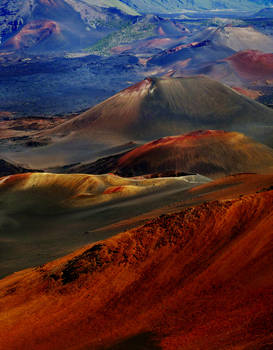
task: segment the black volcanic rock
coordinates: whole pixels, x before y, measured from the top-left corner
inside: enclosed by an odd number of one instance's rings
[[[33,170],[22,167],[13,163],[7,161],[3,159],[0,159],[0,177],[15,174],[23,173],[32,172]]]

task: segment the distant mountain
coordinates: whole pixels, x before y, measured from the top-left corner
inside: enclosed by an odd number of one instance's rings
[[[231,86],[244,86],[243,81],[245,77],[255,82],[256,78],[268,79],[272,79],[272,57],[273,38],[258,31],[251,27],[241,27],[223,26],[218,28],[210,27],[193,35],[189,35],[187,39],[188,43],[183,42],[178,45],[174,46],[152,55],[146,62],[146,66],[153,71],[157,71],[161,74],[167,74],[171,72],[177,76],[194,75],[203,74],[209,76],[214,79],[228,84]]]
[[[132,17],[138,15],[136,11],[131,9],[126,5],[116,0],[105,0],[101,2],[97,0],[84,1],[70,0],[18,0],[20,1],[9,0],[0,4],[0,38],[4,48],[13,49],[18,49],[37,48],[37,44],[41,45],[40,49],[46,50],[47,49],[57,50],[60,48],[65,48],[84,47],[95,42],[105,35],[127,23]]]
[[[265,8],[259,11],[253,15],[253,17],[260,18],[273,18],[273,7],[267,7],[269,8]]]
[[[265,52],[272,52],[273,42],[273,37],[264,34],[250,26],[244,27],[226,25],[215,28],[216,27],[210,27],[201,32],[194,36],[194,41],[201,41],[208,40],[214,44],[218,46],[224,46],[229,48],[235,51],[248,50],[259,50]]]
[[[120,0],[124,3],[135,9],[140,12],[153,13],[178,12],[184,9],[193,10],[201,10],[224,9],[234,9],[247,10],[269,6],[273,4],[273,0],[240,0],[242,1],[234,0],[217,0],[219,1],[211,0]]]
[[[142,41],[151,37],[150,45],[157,47],[157,43],[161,45],[160,39],[164,38],[168,38],[168,43],[172,42],[171,38],[175,36],[175,38],[184,36],[188,31],[186,27],[177,21],[168,19],[164,19],[158,16],[149,15],[138,18],[134,23],[130,23],[118,31],[110,34],[96,43],[87,50],[91,53],[98,55],[110,55],[116,52],[118,53],[123,50],[122,44],[126,46],[128,51],[133,48],[137,49],[138,45],[142,48],[141,51],[145,50],[145,45]]]

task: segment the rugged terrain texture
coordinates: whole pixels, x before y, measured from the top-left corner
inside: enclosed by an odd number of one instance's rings
[[[139,14],[118,0],[106,0],[102,1],[94,0],[90,1],[60,0],[20,0],[18,1],[10,0],[1,2],[0,9],[0,38],[4,45],[0,48],[17,50],[22,49],[32,49],[40,51],[57,51],[65,49],[72,49],[93,43],[103,36],[127,23],[127,21]]]
[[[273,192],[269,191],[232,200],[212,202],[171,215],[164,215],[147,223],[143,226],[84,248],[68,256],[34,269],[29,269],[3,279],[0,283],[1,290],[0,307],[1,332],[6,335],[0,339],[1,346],[7,350],[16,349],[27,350],[66,349],[175,349],[182,348],[186,350],[195,349],[213,350],[218,349],[268,349],[272,344],[272,302],[273,282],[272,278]]]

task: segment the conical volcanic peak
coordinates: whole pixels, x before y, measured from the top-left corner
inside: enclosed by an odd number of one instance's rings
[[[165,137],[155,140],[133,149],[133,150],[98,159],[94,162],[86,162],[66,168],[68,173],[80,173],[101,174],[105,172],[109,172],[128,177],[135,176],[147,176],[152,177],[163,176],[181,176],[181,174],[201,174],[210,177],[218,177],[224,175],[253,172],[256,173],[269,173],[273,171],[273,152],[272,148],[259,143],[238,132],[228,132],[221,130],[200,130],[181,135]]]
[[[210,130],[193,132],[184,135],[162,138],[137,148],[127,153],[119,159],[117,167],[117,172],[121,174],[134,175],[139,175],[142,173],[152,173],[173,170],[171,171],[190,173],[197,173],[209,176],[219,176],[224,174],[228,174],[246,172],[269,172],[273,170],[273,149],[258,143],[239,133]]]
[[[73,133],[73,137],[81,139],[88,139],[92,142],[96,141],[107,143],[113,141],[119,144],[133,140],[146,141],[169,135],[175,135],[200,129],[220,129],[244,132],[249,136],[253,136],[265,143],[273,142],[268,140],[269,136],[264,134],[270,133],[273,119],[273,113],[270,109],[235,92],[226,86],[203,76],[182,78],[147,78],[141,82],[124,90],[75,118],[48,132],[49,135],[67,135]]]

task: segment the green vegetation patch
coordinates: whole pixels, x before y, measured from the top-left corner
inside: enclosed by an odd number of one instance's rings
[[[123,27],[120,31],[115,32],[107,36],[99,41],[91,47],[85,50],[95,55],[104,56],[109,56],[111,53],[111,49],[119,45],[128,44],[134,41],[139,40],[145,39],[154,35],[155,31],[156,25],[152,23],[138,22],[137,23]]]
[[[93,5],[107,8],[111,7],[116,8],[122,11],[127,14],[134,16],[136,16],[140,15],[136,10],[121,1],[117,0],[84,0],[84,2],[90,5],[95,6]]]

